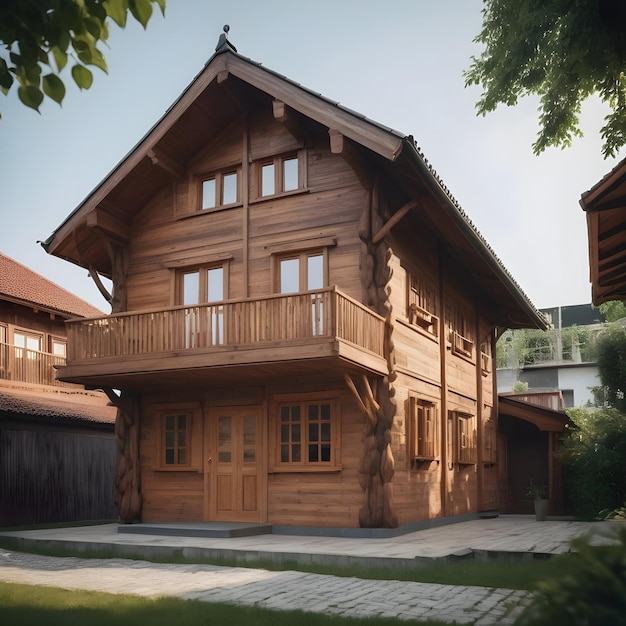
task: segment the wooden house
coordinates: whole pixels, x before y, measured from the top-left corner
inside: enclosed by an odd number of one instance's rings
[[[545,322],[424,158],[412,138],[374,122],[238,54],[223,34],[212,58],[170,109],[109,175],[44,243],[46,251],[88,269],[112,305],[112,314],[68,321],[69,353],[58,379],[105,389],[118,407],[117,436],[122,455],[118,476],[121,521],[249,521],[289,527],[386,528],[439,518],[469,515],[498,508],[497,403],[494,376],[494,342],[499,331],[513,327],[545,327]],[[112,279],[111,294],[101,284],[100,275]]]
[[[590,281],[592,285],[592,303],[597,306],[605,302],[616,300],[626,300],[626,158],[617,164],[606,176],[589,190],[582,194],[580,204],[586,215],[588,234]]]
[[[93,317],[103,314],[99,310],[7,256],[0,253],[0,526],[116,518],[114,482],[116,462],[114,427],[116,412],[102,392],[86,391],[83,386],[56,380],[55,369],[65,364],[67,342],[65,320],[79,316]]]

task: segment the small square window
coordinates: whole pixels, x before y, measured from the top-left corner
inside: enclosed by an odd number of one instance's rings
[[[207,210],[216,209],[223,206],[234,204],[238,201],[239,191],[238,186],[239,170],[215,174],[202,179],[201,184],[201,210]]]

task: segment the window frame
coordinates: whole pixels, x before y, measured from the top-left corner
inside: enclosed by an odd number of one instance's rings
[[[438,299],[437,290],[428,279],[416,272],[406,270],[406,314],[409,324],[427,333],[438,340],[439,330]]]
[[[440,433],[437,403],[431,400],[413,395],[409,396],[409,457],[412,462],[431,462],[440,460]],[[430,424],[430,433],[427,432],[426,440],[422,437],[424,429],[428,430],[427,424]],[[431,448],[431,454],[423,448]]]
[[[217,261],[219,262],[208,263],[197,265],[193,265],[177,269],[175,279],[175,298],[176,306],[193,306],[223,302],[228,299],[229,271],[229,263],[226,261]],[[223,273],[223,298],[220,300],[208,300],[208,272],[215,269],[222,269]],[[184,276],[197,272],[199,275],[199,285],[198,302],[186,304],[184,302]]]
[[[459,467],[477,465],[478,447],[476,421],[476,415],[463,410],[453,410],[448,412],[448,463]]]
[[[275,418],[271,420],[271,426],[270,466],[269,471],[273,473],[292,473],[339,472],[341,468],[341,444],[340,440],[341,414],[341,408],[338,396],[325,393],[316,394],[280,396],[273,399],[270,404],[270,414]],[[330,461],[312,461],[308,460],[309,434],[309,414],[308,407],[314,405],[329,405],[330,415],[329,421],[330,427],[329,439],[330,451]],[[291,444],[291,439],[283,442],[281,413],[283,407],[292,407],[299,406],[301,418],[301,443],[302,453],[300,461],[282,461],[281,446],[285,444]]]
[[[290,294],[305,293],[309,291],[315,291],[327,288],[329,283],[328,278],[328,250],[325,245],[324,247],[319,247],[279,252],[275,252],[273,255],[273,292],[286,295]],[[299,265],[299,271],[298,275],[299,289],[296,291],[287,291],[283,292],[281,289],[281,261],[298,259]],[[322,258],[322,286],[314,289],[308,289],[309,275],[308,259],[319,256]]]
[[[219,170],[198,174],[196,175],[197,197],[197,213],[209,213],[241,205],[242,201],[242,166],[238,164],[231,167],[226,167]],[[224,178],[231,174],[236,174],[236,197],[234,202],[224,202]],[[215,180],[215,206],[204,207],[204,183],[211,180]]]
[[[254,195],[256,200],[263,200],[298,193],[304,191],[306,186],[306,179],[304,170],[305,162],[303,150],[295,150],[259,159],[254,163],[255,168],[256,180]],[[296,162],[297,166],[297,182],[295,188],[285,189],[285,163],[292,160]],[[273,193],[264,193],[263,176],[263,167],[273,166]]]
[[[484,407],[484,416],[482,442],[482,460],[485,465],[492,465],[497,463],[497,424],[496,420],[493,416],[493,407],[486,405]]]
[[[202,458],[201,449],[202,441],[200,424],[201,420],[199,404],[191,403],[174,403],[155,406],[155,438],[156,442],[154,462],[151,469],[155,471],[181,472],[198,472],[202,471],[200,459]],[[166,444],[167,416],[179,416],[186,415],[186,463],[166,463],[166,453],[168,448]]]
[[[448,340],[452,354],[460,357],[473,363],[476,342],[475,337],[475,331],[466,313],[457,306],[452,305],[447,309]]]

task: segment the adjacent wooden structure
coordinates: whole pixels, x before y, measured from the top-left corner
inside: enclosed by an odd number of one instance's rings
[[[580,204],[586,213],[588,232],[590,279],[592,286],[592,303],[597,306],[610,300],[626,300],[626,159],[617,164],[612,171],[581,197]]]
[[[116,518],[114,481],[116,462],[114,435],[115,410],[101,392],[88,391],[81,385],[59,381],[55,374],[56,368],[66,364],[66,320],[81,315],[91,317],[102,314],[99,310],[5,255],[0,254],[0,526],[110,519]]]
[[[507,327],[546,327],[544,321],[423,157],[412,138],[383,127],[245,58],[222,36],[215,53],[195,80],[134,149],[43,244],[48,252],[87,268],[98,282],[101,275],[112,278],[111,315],[68,321],[69,350],[67,365],[59,370],[60,380],[106,389],[118,407],[117,438],[122,457],[118,473],[121,521],[245,520],[292,526],[343,527],[394,527],[404,523],[498,509],[497,399],[493,377],[496,333]]]

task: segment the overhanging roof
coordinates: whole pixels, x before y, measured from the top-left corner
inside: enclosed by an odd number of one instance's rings
[[[613,300],[626,300],[626,159],[620,162],[615,168],[593,187],[582,195],[580,202],[581,206],[586,213],[588,232],[590,279],[592,286],[592,301],[595,306]]]
[[[545,318],[533,305],[455,200],[416,146],[413,138],[375,122],[284,77],[237,53],[233,46],[221,38],[215,53],[198,75],[158,122],[43,244],[47,252],[110,276],[109,258],[90,228],[106,214],[105,228],[123,242],[129,235],[129,223],[155,192],[176,177],[183,175],[185,164],[218,130],[233,122],[243,103],[251,107],[261,102],[281,101],[301,118],[340,133],[361,150],[365,151],[395,180],[407,196],[423,196],[426,188],[429,203],[419,202],[412,210],[435,225],[446,224],[438,233],[450,233],[449,248],[460,257],[480,285],[500,310],[497,325],[505,327],[548,327]],[[96,208],[103,208],[102,214],[96,214]]]
[[[499,414],[508,415],[525,421],[533,424],[542,431],[557,432],[563,432],[570,422],[569,417],[564,412],[558,411],[536,404],[514,399],[510,397],[501,395],[498,399]]]

